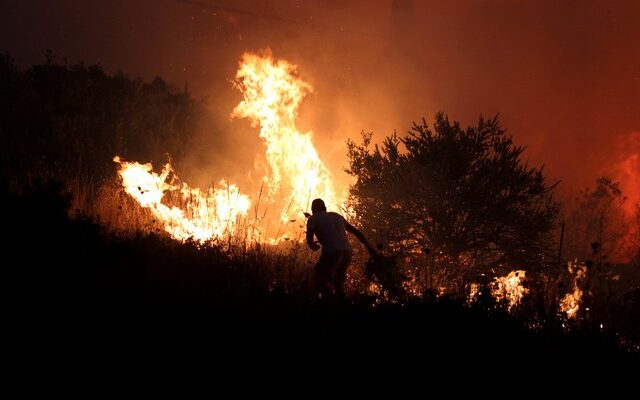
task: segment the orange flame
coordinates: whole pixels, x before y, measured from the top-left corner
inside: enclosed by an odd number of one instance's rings
[[[310,201],[317,197],[322,197],[330,208],[335,208],[341,204],[336,195],[330,173],[320,159],[312,141],[312,132],[300,133],[296,126],[297,112],[302,99],[313,90],[312,86],[296,76],[296,66],[282,60],[274,60],[269,50],[265,50],[262,55],[244,53],[236,77],[235,86],[243,93],[244,99],[232,112],[232,117],[247,117],[253,126],[260,126],[260,136],[266,143],[266,154],[270,169],[270,175],[264,177],[272,199],[280,200],[282,223],[295,218],[308,208]]]
[[[490,286],[492,295],[497,301],[506,300],[508,309],[510,310],[514,307],[520,304],[524,296],[528,293],[528,289],[522,285],[526,278],[526,272],[522,270],[515,270],[503,277],[496,277],[494,281]],[[470,289],[473,291],[473,287]]]
[[[329,207],[335,208],[343,203],[337,197],[330,174],[320,159],[312,141],[312,133],[300,133],[296,127],[297,111],[303,97],[311,91],[313,87],[296,76],[296,66],[282,60],[273,60],[269,49],[260,54],[244,53],[233,85],[243,93],[244,98],[232,112],[232,117],[247,117],[253,126],[260,126],[260,135],[266,142],[266,154],[270,170],[262,180],[268,187],[267,202],[273,204],[279,211],[279,219],[284,223],[298,218],[308,207],[312,199],[318,197],[323,198]],[[160,174],[154,173],[151,164],[142,164],[135,162],[123,162],[117,155],[113,160],[120,165],[119,174],[126,192],[130,195],[143,207],[149,208],[171,236],[179,240],[192,238],[201,242],[227,234],[233,234],[239,217],[246,215],[251,205],[250,197],[240,193],[238,187],[220,181],[220,188],[204,191],[184,185],[175,185],[168,181],[170,175],[177,180],[170,164],[166,164]],[[171,206],[162,203],[165,192],[178,191],[182,196],[179,204]],[[290,225],[277,230],[281,237],[268,239],[276,243],[294,228]]]
[[[467,304],[471,304],[477,301],[479,297],[482,293],[481,291],[481,287],[478,283],[472,282],[469,287],[469,293],[467,297]]]
[[[166,231],[174,238],[180,240],[193,239],[202,242],[215,237],[219,237],[226,233],[233,233],[238,217],[246,214],[251,204],[247,196],[240,194],[238,188],[234,185],[228,185],[223,181],[219,182],[223,188],[213,189],[203,192],[196,188],[194,189],[185,184],[177,185],[168,182],[169,176],[173,172],[168,162],[160,174],[153,173],[151,164],[142,164],[135,162],[124,162],[117,156],[112,160],[120,165],[119,171],[125,191],[135,199],[142,207],[149,208],[157,219],[161,221]],[[181,208],[175,206],[169,207],[161,202],[166,192],[178,191],[181,195],[185,207]]]
[[[566,294],[560,302],[560,310],[566,314],[568,318],[574,318],[576,317],[581,305],[583,293],[579,286],[582,279],[586,277],[586,267],[577,263],[577,262],[569,262],[568,267],[568,271],[572,274],[574,274],[573,284],[573,288],[572,292]]]

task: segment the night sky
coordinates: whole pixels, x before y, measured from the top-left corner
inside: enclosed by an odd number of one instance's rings
[[[337,174],[345,165],[345,138],[357,138],[360,130],[371,131],[380,136],[394,132],[404,133],[414,121],[442,110],[465,125],[475,123],[478,116],[500,113],[503,123],[519,144],[528,145],[527,157],[535,164],[545,164],[552,179],[561,179],[564,191],[590,186],[600,174],[607,173],[622,179],[629,195],[640,186],[637,170],[634,178],[621,176],[617,167],[640,152],[640,1],[469,0],[465,1],[418,0],[344,1],[330,0],[268,1],[80,0],[41,1],[10,0],[0,3],[0,51],[8,51],[22,68],[43,61],[46,49],[53,51],[58,62],[101,64],[109,74],[117,72],[152,79],[159,75],[180,90],[187,84],[194,97],[205,99],[211,110],[225,120],[241,96],[230,84],[242,52],[270,47],[275,57],[286,59],[298,65],[301,76],[312,83],[316,91],[302,104],[300,127],[311,130],[326,161]],[[213,137],[227,137],[230,144],[243,139],[251,154],[261,142],[245,120],[226,123]],[[249,158],[242,155],[220,155],[208,161],[208,165],[224,168]]]

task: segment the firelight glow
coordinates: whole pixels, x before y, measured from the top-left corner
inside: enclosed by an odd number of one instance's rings
[[[282,225],[275,236],[265,238],[272,243],[288,236],[295,228],[290,222],[300,219],[314,198],[322,198],[334,209],[344,203],[336,194],[335,186],[330,173],[320,158],[312,140],[312,132],[301,133],[296,126],[298,107],[305,96],[313,90],[312,86],[298,77],[296,66],[283,60],[275,60],[268,49],[257,54],[249,53],[243,54],[233,86],[242,92],[243,98],[230,115],[234,118],[248,118],[253,127],[260,127],[260,137],[264,140],[268,168],[261,182],[268,190],[262,201],[280,211],[278,217]],[[142,207],[149,208],[155,217],[159,219],[168,233],[177,240],[193,239],[201,242],[227,234],[233,234],[239,217],[246,216],[252,204],[250,197],[240,193],[238,186],[221,181],[218,188],[205,191],[189,187],[185,182],[180,185],[169,182],[177,179],[170,165],[166,164],[161,173],[154,173],[151,164],[142,164],[135,162],[124,162],[117,155],[113,160],[120,165],[119,174],[126,192],[134,198]],[[178,205],[165,205],[162,201],[167,191],[178,191],[183,195]]]

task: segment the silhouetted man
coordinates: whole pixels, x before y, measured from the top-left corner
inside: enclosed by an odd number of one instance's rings
[[[321,247],[314,240],[314,234],[322,246],[322,254],[316,266],[316,286],[324,296],[333,292],[339,295],[344,295],[343,287],[346,276],[346,271],[350,263],[352,251],[346,236],[347,231],[353,234],[367,249],[372,256],[377,253],[360,231],[346,221],[344,217],[334,212],[327,212],[326,207],[322,199],[315,199],[312,203],[312,214],[308,219],[306,237],[308,246],[315,251]]]

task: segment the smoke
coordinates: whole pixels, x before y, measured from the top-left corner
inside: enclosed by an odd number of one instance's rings
[[[622,190],[627,199],[624,206],[625,213],[630,218],[635,217],[636,205],[640,205],[640,132],[634,132],[621,139],[617,146],[617,159],[614,160],[614,164],[611,169],[610,173],[620,184]]]
[[[564,2],[536,0],[481,0],[296,1],[204,0],[200,2],[143,0],[135,2],[97,0],[92,2],[69,0],[54,4],[31,0],[0,5],[0,50],[8,50],[23,66],[42,61],[45,48],[72,61],[102,64],[108,72],[119,71],[149,79],[159,74],[180,89],[186,85],[195,97],[204,99],[211,116],[193,140],[184,172],[198,185],[224,178],[234,182],[250,181],[255,164],[263,163],[264,145],[247,121],[228,119],[241,97],[230,85],[242,53],[270,47],[274,55],[297,65],[301,77],[316,89],[301,105],[299,125],[302,131],[312,131],[321,157],[339,182],[346,186],[345,139],[358,139],[359,131],[373,131],[378,138],[393,132],[405,133],[413,122],[442,110],[465,125],[475,123],[480,113],[489,116],[498,113],[518,144],[529,146],[525,155],[532,164],[545,164],[549,177],[563,181],[560,190],[570,194],[593,183],[603,173],[613,174],[629,197],[637,199],[638,150],[623,144],[640,131],[640,10],[640,2],[632,0],[605,2],[594,0]]]

